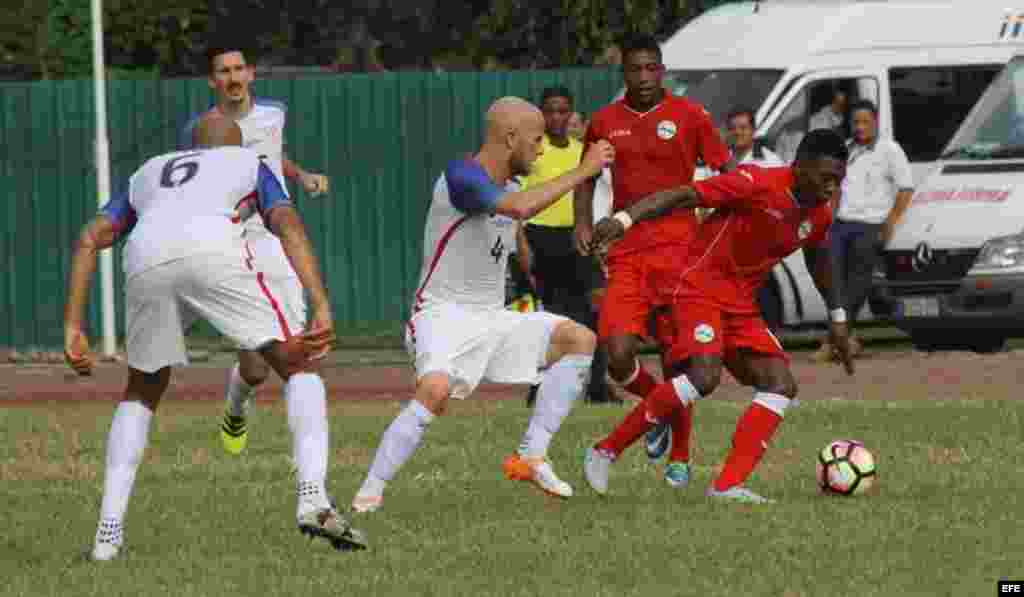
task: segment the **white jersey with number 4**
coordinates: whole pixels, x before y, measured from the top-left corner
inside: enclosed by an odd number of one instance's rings
[[[497,202],[507,190],[493,182],[480,163],[468,159],[452,161],[435,184],[425,227],[422,270],[414,305],[414,313],[449,303],[472,309],[504,309],[506,274],[508,255],[515,245],[515,220],[493,213]]]
[[[281,102],[262,98],[253,98],[253,106],[245,116],[236,120],[242,131],[244,146],[255,151],[265,159],[273,173],[279,177],[282,187],[286,189],[283,167],[283,156],[284,130],[287,113],[286,105]],[[250,218],[245,227],[247,238],[261,270],[273,277],[296,277],[278,239],[268,231],[260,218]],[[180,145],[184,148],[190,147],[192,131],[201,114],[189,121],[182,133],[182,140]],[[217,110],[215,105],[211,110]]]
[[[126,277],[130,278],[155,266],[199,254],[216,254],[242,258],[244,219],[260,219],[273,208],[291,204],[278,179],[256,151],[240,147],[221,147],[213,149],[181,151],[152,158],[133,174],[126,192],[112,199],[101,212],[111,220],[119,232],[128,236],[124,249],[123,264]]]

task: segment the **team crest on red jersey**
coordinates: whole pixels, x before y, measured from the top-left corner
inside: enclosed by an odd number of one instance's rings
[[[667,120],[663,120],[658,123],[657,128],[657,135],[660,139],[669,140],[675,137],[678,129],[677,125],[673,121]]]

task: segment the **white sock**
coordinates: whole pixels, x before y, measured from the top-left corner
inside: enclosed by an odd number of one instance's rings
[[[792,401],[788,397],[778,394],[757,391],[755,393],[753,402],[762,406],[773,412],[779,416],[784,418],[786,410],[790,405]]]
[[[425,429],[436,416],[417,400],[412,400],[406,408],[401,411],[384,433],[367,477],[357,495],[362,496],[382,496],[386,483],[391,480],[400,468],[414,453],[421,441]]]
[[[676,394],[683,406],[688,406],[698,399],[702,398],[702,396],[693,385],[685,374],[674,377],[671,381]]]
[[[544,372],[534,409],[528,428],[522,439],[519,449],[520,456],[527,458],[546,458],[547,451],[553,436],[558,430],[584,388],[593,359],[592,355],[573,354],[565,356],[551,366]]]
[[[247,384],[240,374],[240,364],[236,363],[233,368],[229,371],[226,390],[227,414],[234,416],[247,416],[247,412],[251,403],[251,399],[255,393],[255,389]]]
[[[288,415],[288,422],[293,438],[293,460],[297,469],[298,516],[312,509],[319,510],[330,506],[324,487],[328,460],[328,426],[326,410],[326,389],[320,376],[312,373],[298,373],[290,377],[285,386],[284,391]]]
[[[147,442],[148,432],[153,413],[139,401],[125,401],[120,403],[115,411],[107,441],[106,463],[103,494],[97,540],[120,545],[121,529],[138,467],[142,459]]]

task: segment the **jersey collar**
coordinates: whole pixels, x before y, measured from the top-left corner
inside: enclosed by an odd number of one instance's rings
[[[638,111],[629,106],[625,95],[619,100],[623,108],[625,108],[629,113],[642,118],[655,112],[663,106],[671,95],[667,88],[664,92],[662,100],[660,101],[647,111],[643,112]]]

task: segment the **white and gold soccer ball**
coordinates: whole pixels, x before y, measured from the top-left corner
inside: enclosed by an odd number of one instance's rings
[[[867,450],[861,442],[854,440],[836,440],[827,445],[818,453],[816,467],[818,485],[823,492],[829,494],[849,496],[864,494],[874,485],[877,475],[875,460],[871,452]]]

